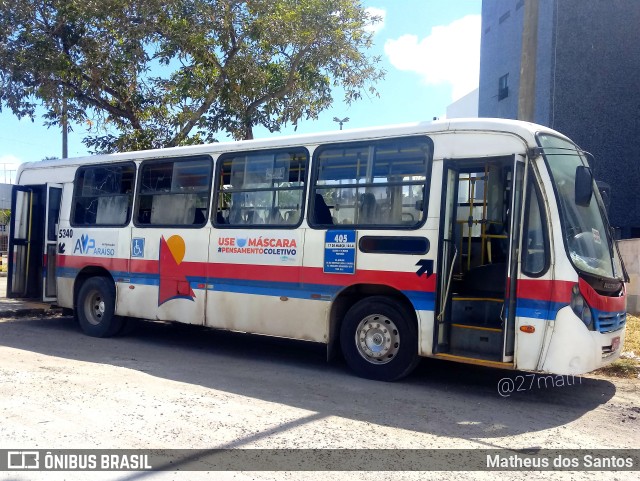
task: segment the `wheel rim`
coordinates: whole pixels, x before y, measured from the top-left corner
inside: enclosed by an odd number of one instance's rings
[[[92,290],[86,297],[84,307],[86,317],[90,324],[94,325],[98,325],[102,322],[105,312],[105,301],[100,291],[96,290]]]
[[[378,314],[374,314],[364,318],[359,324],[356,330],[355,336],[355,340],[358,351],[363,358],[368,361],[375,364],[385,364],[394,359],[400,348],[400,336],[396,325],[391,319],[383,315]]]

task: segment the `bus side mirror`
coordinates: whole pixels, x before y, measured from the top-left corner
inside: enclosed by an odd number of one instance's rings
[[[585,166],[579,166],[576,168],[575,185],[575,201],[576,205],[587,207],[589,205],[593,191],[593,177],[590,168]]]

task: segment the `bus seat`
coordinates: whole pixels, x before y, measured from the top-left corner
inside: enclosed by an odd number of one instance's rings
[[[298,224],[298,223],[300,219],[300,215],[299,211],[290,210],[292,211],[286,211],[284,223],[286,224],[293,225]]]
[[[206,214],[205,216],[206,209],[204,208],[196,208],[195,211],[193,224],[196,225],[201,225],[205,223],[206,221]]]
[[[126,223],[127,219],[127,214],[129,206],[129,195],[115,195],[113,196],[103,196],[99,197],[96,215],[96,224],[111,225],[121,225]]]
[[[333,220],[330,209],[321,194],[315,194],[314,211],[314,221],[316,224],[327,225],[333,225]]]
[[[195,217],[197,194],[186,194],[184,195],[156,195],[153,197],[150,222],[152,224],[181,225],[192,224]]]
[[[216,214],[216,223],[219,224],[224,224],[228,223],[224,216],[223,211],[219,210],[218,210]]]
[[[285,222],[283,217],[278,207],[273,207],[270,212],[268,223],[273,224],[284,224]]]
[[[464,280],[464,293],[470,295],[477,295],[481,297],[490,297],[503,298],[505,294],[506,282],[506,263],[496,263],[492,264],[487,264],[471,268],[466,274]]]
[[[377,202],[374,194],[369,192],[370,193],[364,193],[361,198],[361,204],[359,214],[359,219],[358,223],[367,224],[374,224],[379,222],[377,217],[377,213],[378,209]]]
[[[253,224],[263,224],[264,222],[258,211],[254,210],[250,210],[246,212],[245,222],[243,223],[252,225]]]

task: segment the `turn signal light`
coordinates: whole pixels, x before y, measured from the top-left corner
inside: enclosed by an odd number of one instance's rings
[[[520,326],[520,331],[527,333],[534,333],[535,331],[535,327],[531,325],[522,325],[524,326]]]

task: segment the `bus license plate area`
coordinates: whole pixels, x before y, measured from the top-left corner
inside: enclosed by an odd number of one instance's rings
[[[612,339],[611,347],[611,351],[614,352],[620,347],[620,337],[618,336]]]

